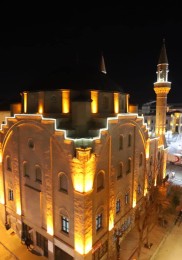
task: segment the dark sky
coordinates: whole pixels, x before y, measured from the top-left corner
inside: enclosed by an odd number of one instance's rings
[[[1,93],[0,100],[12,100],[16,97],[20,97],[19,93],[34,82],[53,70],[58,69],[64,66],[74,65],[78,61],[83,64],[85,63],[95,65],[98,61],[101,52],[103,52],[105,60],[107,72],[111,79],[122,86],[125,93],[130,93],[130,102],[140,104],[155,99],[155,94],[153,90],[153,84],[156,80],[156,74],[157,64],[162,44],[163,38],[165,38],[169,65],[169,79],[172,83],[171,91],[168,95],[168,102],[182,102],[181,96],[182,80],[181,72],[182,58],[182,31],[181,10],[178,5],[178,1],[166,1],[158,2],[148,1],[146,7],[138,2],[137,6],[122,4],[114,7],[107,6],[101,7],[86,6],[82,7],[62,8],[54,6],[44,6],[37,8],[26,6],[21,7],[16,5],[12,6],[5,5],[1,10],[0,19],[0,81]]]

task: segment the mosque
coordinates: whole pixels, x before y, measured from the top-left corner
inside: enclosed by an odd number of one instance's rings
[[[157,79],[153,87],[156,94],[156,116],[155,135],[151,137],[143,116],[130,112],[129,95],[119,86],[110,79],[106,70],[103,56],[99,70],[94,68],[78,67],[70,70],[56,71],[30,90],[26,90],[21,93],[21,104],[12,105],[11,114],[1,126],[0,135],[0,220],[7,228],[11,228],[21,239],[27,237],[31,239],[35,250],[49,259],[82,260],[111,259],[116,253],[116,240],[118,233],[122,233],[120,240],[124,239],[127,234],[135,225],[135,211],[141,206],[151,187],[159,185],[166,175],[166,160],[167,148],[165,140],[166,111],[167,107],[167,95],[171,88],[171,84],[168,80],[168,64],[165,43],[163,43],[157,67]]]

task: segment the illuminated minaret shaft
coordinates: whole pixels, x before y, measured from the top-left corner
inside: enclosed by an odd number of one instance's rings
[[[157,68],[157,82],[154,83],[154,90],[156,94],[156,122],[155,133],[159,138],[159,145],[164,145],[165,143],[165,136],[166,122],[167,102],[167,95],[169,92],[171,88],[171,82],[168,82],[168,61],[166,52],[165,41],[163,41],[163,43],[158,63]]]

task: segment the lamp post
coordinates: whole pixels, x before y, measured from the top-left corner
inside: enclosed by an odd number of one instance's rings
[[[114,233],[114,238],[116,245],[117,256],[117,260],[121,259],[120,258],[120,239],[123,235],[123,230],[122,232],[121,228],[115,228]]]

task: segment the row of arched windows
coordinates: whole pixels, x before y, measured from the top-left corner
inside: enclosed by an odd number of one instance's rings
[[[124,148],[124,135],[121,134],[119,137],[119,150],[123,150]],[[130,133],[128,136],[128,147],[131,147],[132,143],[132,136]]]
[[[41,183],[42,183],[42,171],[40,166],[39,165],[35,165],[35,181]],[[25,162],[23,164],[23,176],[26,177],[30,178],[31,177],[31,173],[30,173],[28,168],[28,164],[29,163]]]

